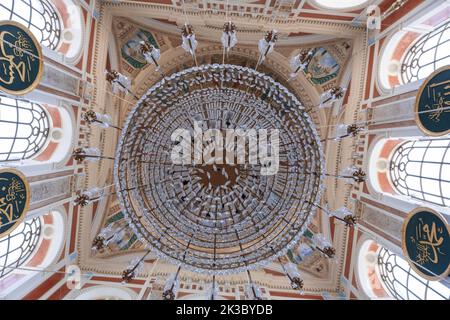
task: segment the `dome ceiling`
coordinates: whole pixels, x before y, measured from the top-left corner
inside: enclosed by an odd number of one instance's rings
[[[139,41],[148,41],[161,50],[160,71],[168,75],[190,68],[194,65],[191,57],[180,48],[179,27],[185,22],[179,5],[169,6],[127,2],[123,4],[104,1],[103,12],[105,16],[101,22],[102,27],[113,31],[112,36],[100,31],[98,36],[105,39],[103,49],[106,55],[98,55],[94,67],[99,75],[96,80],[99,85],[105,85],[102,81],[104,69],[116,69],[131,79],[134,93],[139,97],[161,79],[161,75],[143,59],[139,51]],[[268,75],[281,84],[298,99],[298,103],[308,108],[318,104],[320,94],[331,88],[343,84],[348,85],[349,78],[345,75],[351,67],[355,39],[362,40],[358,29],[345,22],[353,20],[358,14],[341,12],[331,25],[315,25],[318,20],[314,19],[292,32],[286,32],[281,21],[274,21],[274,26],[281,30],[279,46],[257,70]],[[125,261],[136,252],[144,252],[147,244],[139,240],[139,229],[126,226],[131,217],[124,206],[120,206],[116,195],[112,195],[104,202],[92,207],[92,221],[83,221],[82,235],[86,232],[95,234],[106,225],[121,229],[123,241],[111,245],[108,250],[92,254],[90,248],[92,240],[82,236],[85,249],[81,249],[85,269],[120,275]],[[305,216],[301,218],[310,223],[302,228],[302,233],[311,234],[322,232],[332,234],[339,256],[336,264],[316,252],[310,252],[311,242],[302,238],[295,247],[283,245],[288,251],[280,259],[295,263],[300,271],[306,271],[305,278],[306,291],[335,291],[339,283],[338,274],[342,267],[342,249],[345,244],[345,233],[341,233],[344,229],[329,225],[329,221],[320,216]],[[244,6],[260,7],[263,13],[254,17],[237,14],[233,16],[238,28],[238,39],[243,42],[231,50],[226,62],[233,65],[254,68],[257,60],[257,41],[263,34],[264,26],[258,23],[258,19],[269,19],[275,11],[273,7],[264,9],[265,5],[246,2]],[[190,21],[198,33],[199,46],[197,50],[198,65],[222,63],[222,50],[219,39],[211,29],[220,35],[223,24],[212,11],[201,15],[189,15]],[[288,61],[302,49],[314,50],[314,57],[308,71],[293,80],[289,80],[290,69]],[[302,7],[289,6],[277,8],[277,17],[284,10],[292,10],[286,19],[314,17],[318,15],[326,21],[332,18],[327,11],[302,2]],[[285,280],[280,264],[276,262],[266,266],[255,276],[266,284],[283,283],[283,290],[290,290],[290,284]],[[309,110],[307,116],[317,128],[318,140],[329,134],[324,128],[331,110]],[[197,180],[200,190],[208,186],[206,173],[190,172],[189,176],[169,175],[165,177],[174,185],[186,178]],[[99,135],[92,130],[90,141],[112,141],[104,146],[104,153],[112,154],[119,138],[116,134]],[[124,101],[112,100],[121,104],[118,122],[124,124],[135,104],[132,97],[127,96]],[[86,181],[101,181],[115,170],[106,163],[101,169],[97,178],[91,173]],[[251,180],[238,171],[235,178],[226,168],[224,175],[228,175],[230,181],[241,175],[243,186]],[[208,228],[207,221],[211,219],[226,223],[227,217],[201,217],[199,212],[196,219],[202,218],[205,222],[204,228]],[[242,212],[243,222],[259,210],[249,208]],[[144,194],[146,201],[153,201],[156,194],[150,190]],[[139,170],[148,178],[151,174],[143,167]],[[152,254],[145,260],[150,263],[158,257]],[[157,138],[154,147],[166,139],[162,136]],[[182,205],[178,201],[166,203],[175,207]],[[176,111],[167,113],[165,117],[176,117]],[[254,97],[254,103],[264,103],[260,98]],[[283,128],[286,124],[282,121],[275,126]],[[350,36],[346,39],[338,38],[337,34]],[[104,98],[100,95],[97,103],[101,104]],[[229,239],[237,243],[231,247],[239,247],[239,241]],[[267,191],[276,186],[267,184]],[[105,184],[114,183],[108,177]],[[210,176],[216,172],[211,168]],[[320,182],[316,181],[316,191]],[[203,245],[199,242],[196,249]],[[220,177],[213,183],[219,183]],[[298,178],[303,173],[297,172]],[[184,239],[185,245],[190,240]],[[221,92],[218,97],[227,92]]]

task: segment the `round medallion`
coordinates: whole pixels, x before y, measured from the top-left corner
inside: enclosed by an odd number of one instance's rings
[[[437,70],[425,80],[418,93],[415,106],[416,122],[419,127],[426,135],[433,136],[442,136],[450,133],[450,65]]]
[[[8,168],[9,169],[0,169],[0,237],[10,234],[23,220],[29,208],[30,195],[30,191],[28,182],[23,174],[17,170]]]
[[[448,276],[450,269],[450,230],[447,221],[437,212],[428,208],[417,208],[411,212],[403,224],[402,233],[402,246],[404,255],[413,269],[420,275],[429,280],[439,280]]]
[[[23,95],[33,90],[39,83],[43,73],[43,57],[41,47],[39,43],[31,32],[24,26],[19,23],[12,21],[0,21],[0,90],[13,95]]]

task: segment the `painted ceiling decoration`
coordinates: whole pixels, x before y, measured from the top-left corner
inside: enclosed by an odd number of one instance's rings
[[[274,261],[289,280],[291,288],[303,294],[304,282],[300,272],[305,270],[314,276],[324,277],[336,252],[327,237],[320,234],[320,228],[313,226],[313,208],[317,208],[322,189],[321,182],[325,174],[321,144],[313,123],[306,113],[290,116],[298,110],[308,110],[285,88],[268,77],[251,69],[232,64],[222,64],[234,59],[234,48],[239,41],[236,37],[230,42],[236,26],[230,22],[225,23],[221,42],[224,48],[220,61],[216,65],[211,57],[197,56],[199,42],[193,27],[187,20],[181,27],[181,40],[165,37],[156,31],[147,30],[125,18],[117,18],[113,23],[117,31],[116,41],[120,46],[121,73],[114,70],[108,71],[106,77],[116,94],[122,92],[138,98],[132,90],[133,78],[145,67],[158,70],[164,80],[149,89],[127,116],[116,153],[114,173],[115,191],[111,193],[105,189],[94,187],[79,194],[74,204],[84,206],[101,198],[114,196],[120,205],[114,204],[110,216],[102,221],[103,227],[92,243],[92,251],[100,258],[144,249],[145,253],[141,258],[134,258],[122,274],[123,283],[131,282],[141,271],[145,260],[153,255],[178,266],[176,272],[167,277],[162,294],[164,299],[172,299],[178,294],[180,272],[185,270],[213,276],[212,287],[216,286],[216,276],[247,273],[249,279],[250,297],[261,299],[260,288],[251,279],[250,271],[269,267]],[[223,165],[216,166],[217,159],[213,160],[211,169],[200,162],[191,167],[190,163],[170,164],[168,146],[177,147],[169,133],[177,129],[189,131],[193,120],[198,125],[224,130],[250,128],[255,125],[262,130],[279,130],[283,123],[292,123],[282,130],[281,142],[283,146],[300,145],[293,149],[281,147],[280,156],[288,161],[273,173],[257,178],[268,167],[251,165],[249,174],[247,165]],[[311,49],[311,59],[302,68],[304,76],[325,98],[327,104],[343,98],[332,85],[338,80],[341,65],[345,65],[350,45],[343,41]],[[178,73],[166,76],[160,54],[176,50],[181,46],[192,59],[193,68],[182,67]],[[258,46],[259,55],[254,68],[266,68],[265,62],[274,50],[279,36],[276,30],[266,31]],[[105,157],[97,148],[78,148],[73,155],[78,162],[113,158]],[[304,133],[287,141],[289,127],[308,128]],[[262,114],[254,119],[237,115],[255,112],[266,108],[272,116],[268,118]],[[101,114],[84,117],[91,124],[106,125]],[[290,192],[282,187],[283,181],[292,181],[294,175],[298,175],[299,185],[292,184]],[[268,183],[282,194],[268,192],[268,187],[255,187],[255,183],[263,185]],[[305,161],[314,166],[299,168],[296,163]],[[198,101],[209,101],[202,112],[199,108]],[[356,183],[364,180],[354,178],[360,173],[349,171]],[[283,220],[269,216],[275,213],[273,206]],[[158,182],[164,182],[157,188],[146,188]],[[157,55],[143,55],[158,49]],[[300,126],[294,122],[301,118],[304,123]],[[215,297],[215,292],[206,290],[206,294]],[[184,110],[184,119],[180,117],[178,110]],[[290,195],[295,195],[292,202],[285,199]],[[277,124],[272,121],[279,117],[283,120]],[[222,107],[218,108],[217,101],[222,101]],[[301,206],[293,211],[294,203]],[[125,177],[136,177],[134,182]],[[223,103],[234,100],[234,104]],[[299,150],[305,150],[300,157]],[[254,109],[255,104],[262,107]]]
[[[144,68],[148,63],[141,53],[140,47],[142,41],[147,42],[154,46],[158,49],[162,48],[163,52],[168,49],[167,40],[160,36],[157,35],[160,33],[153,33],[144,27],[132,23],[126,18],[116,18],[113,24],[114,31],[116,30],[115,35],[118,47],[120,51],[120,55],[122,59],[121,69],[126,74],[131,74],[136,75],[140,69]]]
[[[195,100],[215,97],[220,98],[225,92],[208,89],[208,81],[221,82],[223,87],[225,81],[235,83],[233,87],[246,85],[241,79],[249,76],[242,74],[237,76],[236,80],[232,80],[233,76],[221,79],[214,75],[216,68],[221,68],[223,61],[231,65],[225,65],[224,74],[246,71],[238,68],[233,72],[234,64],[247,67],[259,68],[265,73],[284,83],[289,87],[298,86],[298,79],[293,83],[281,75],[277,69],[270,66],[273,51],[279,39],[285,39],[289,34],[279,33],[275,30],[267,31],[264,36],[259,42],[259,52],[244,59],[239,51],[240,36],[234,39],[233,47],[226,49],[228,42],[223,40],[224,35],[226,40],[228,30],[224,26],[222,38],[215,39],[204,33],[205,29],[200,25],[192,26],[187,19],[178,20],[175,24],[166,19],[159,19],[160,26],[152,25],[151,21],[145,21],[141,19],[131,19],[119,16],[114,18],[112,22],[116,31],[116,42],[120,48],[119,57],[119,70],[123,75],[119,73],[107,80],[120,91],[134,96],[133,85],[141,86],[143,78],[153,77],[159,73],[163,78],[163,82],[154,86],[157,80],[153,82],[153,87],[148,91],[146,100],[142,100],[140,107],[143,111],[136,107],[132,110],[130,108],[120,116],[130,127],[123,128],[128,135],[132,132],[136,137],[131,138],[130,142],[120,141],[120,145],[128,147],[131,141],[135,143],[141,139],[142,131],[130,131],[137,126],[129,123],[134,120],[127,114],[128,112],[142,114],[136,117],[140,124],[146,115],[153,115],[152,118],[163,111],[164,109],[144,110],[154,104],[161,106],[169,106],[173,104],[167,98],[172,96],[177,98],[184,97],[181,101],[185,104],[178,107],[187,111],[195,106],[189,99]],[[123,183],[121,175],[139,177],[142,173],[137,172],[124,174],[128,170],[136,170],[132,168],[122,167],[124,163],[120,156],[116,157],[115,190],[129,190],[132,184],[131,190],[141,190],[141,185],[144,193],[149,192],[142,200],[130,200],[141,193],[133,191],[128,195],[120,191],[114,191],[110,198],[118,200],[110,201],[113,214],[104,219],[98,235],[91,244],[98,259],[110,259],[110,257],[121,256],[130,252],[141,252],[145,254],[140,258],[136,257],[122,274],[122,278],[125,283],[133,280],[142,270],[145,261],[152,257],[161,258],[172,263],[179,260],[177,271],[168,275],[161,294],[166,299],[171,299],[178,294],[181,273],[190,270],[213,275],[213,287],[217,275],[246,271],[251,280],[249,272],[253,269],[252,262],[239,259],[233,262],[233,256],[229,254],[220,259],[220,251],[216,251],[216,243],[224,243],[227,236],[223,235],[223,239],[218,236],[220,228],[226,231],[232,227],[228,226],[226,211],[220,214],[226,214],[218,220],[223,223],[223,227],[215,227],[216,239],[213,246],[214,250],[210,252],[200,250],[202,236],[205,241],[205,249],[211,241],[207,235],[201,236],[200,232],[201,228],[208,228],[207,223],[203,226],[197,219],[206,219],[205,223],[212,218],[216,219],[220,218],[207,211],[204,217],[201,209],[192,230],[179,235],[182,244],[177,253],[173,253],[175,243],[169,244],[171,240],[167,243],[167,250],[164,244],[160,245],[154,240],[162,241],[166,234],[172,238],[176,231],[167,231],[177,224],[176,220],[164,222],[169,216],[165,214],[163,219],[155,218],[155,213],[174,212],[173,208],[162,209],[155,201],[155,196],[160,197],[159,192],[151,188],[145,192],[147,183],[142,180]],[[265,266],[264,270],[276,270],[277,274],[287,276],[289,285],[293,289],[302,293],[304,288],[304,281],[301,276],[305,271],[309,277],[328,278],[330,270],[338,267],[342,263],[335,259],[336,250],[326,237],[320,235],[323,227],[319,218],[309,219],[308,227],[297,245],[288,247],[285,255],[273,255],[279,259],[269,259],[268,262],[274,261]],[[321,105],[326,105],[343,98],[343,95],[334,93],[339,91],[338,85],[341,81],[342,74],[349,62],[352,51],[352,39],[334,39],[313,47],[309,46],[288,45],[284,44],[279,49],[284,59],[289,59],[301,50],[308,50],[312,56],[303,66],[301,78],[308,82],[312,90],[310,94],[318,96],[323,96]],[[168,175],[159,177],[158,180],[165,181],[176,178],[170,183],[173,185],[166,191],[166,205],[177,207],[177,201],[183,210],[183,202],[191,203],[191,199],[187,194],[176,200],[177,196],[169,195],[168,191],[174,188],[179,178],[170,176],[178,174],[179,169],[184,170],[184,165],[179,168],[175,167],[167,171]],[[144,161],[149,163],[148,169],[153,168],[152,161],[159,163],[168,161],[163,159],[153,158],[152,153],[159,148],[156,144],[152,146],[147,143],[145,152],[150,152],[149,157],[137,161]],[[195,172],[191,172],[185,177],[182,173],[179,177],[184,186],[189,187],[183,193],[194,188],[195,184],[191,179],[197,176]],[[336,177],[358,182],[363,181],[358,172],[350,168],[345,173]],[[142,43],[146,43],[156,49],[160,49],[161,54],[145,59]],[[260,90],[261,103],[270,97],[271,104],[276,101],[275,92]],[[88,149],[80,150],[79,160],[85,160],[84,156],[102,159],[101,153],[91,153]],[[237,233],[234,240],[230,239],[226,241],[236,242],[235,247],[241,246],[241,251],[245,254],[244,245],[237,230],[241,230],[243,226],[235,226]],[[217,43],[221,39],[224,51],[220,50],[216,53],[207,50],[203,52],[202,48]],[[170,68],[171,61],[163,57],[173,55],[183,55],[183,62]],[[199,114],[206,114],[213,112],[204,119],[208,124],[213,126],[221,118],[219,111],[217,120],[212,120],[216,111],[205,111]],[[155,203],[151,214],[146,218],[146,222],[139,222],[140,212],[144,212],[149,209],[149,203]],[[253,288],[253,298],[260,297],[258,286],[250,280],[247,285]],[[123,146],[116,150],[117,154],[132,152],[132,154],[125,156],[126,162],[131,161],[129,157],[134,157],[132,149],[120,151]],[[225,183],[230,183],[233,179],[226,166],[221,171],[225,170]],[[137,210],[125,204],[137,201],[145,206]],[[273,245],[268,245],[269,254],[286,251],[282,249],[274,249]],[[154,129],[150,129],[153,137],[160,128],[166,127],[167,125],[158,124]],[[242,30],[239,24],[234,24],[234,29],[255,32],[244,25]],[[93,198],[109,197],[105,189]],[[203,81],[194,77],[191,81],[189,71],[194,75],[203,74]],[[183,34],[181,38],[173,34],[173,26]],[[244,218],[247,214],[251,216],[251,211],[247,213],[245,209],[241,214],[236,207],[236,212]],[[277,15],[284,10],[291,10],[293,5],[279,8]],[[173,78],[176,71],[179,77],[170,84],[165,82]],[[174,229],[182,230],[187,225],[183,222]],[[158,220],[161,227],[147,227]],[[189,236],[194,230],[199,238],[195,240]],[[324,173],[328,175],[324,169],[312,169],[319,174]],[[173,120],[169,121],[175,125],[180,122],[176,118],[176,111]],[[173,116],[167,114],[160,119],[166,121]],[[159,169],[150,173],[145,173],[144,176],[154,176]],[[250,44],[244,39],[242,46],[251,48]],[[257,82],[258,86],[251,85],[252,92],[259,86],[265,86]],[[311,200],[311,205],[319,210],[320,206]],[[339,217],[337,212],[324,210],[334,216]],[[184,11],[192,4],[194,8],[195,2],[185,4]],[[153,236],[154,232],[160,228],[163,233]],[[162,96],[154,90],[162,90],[167,96]],[[352,213],[344,213],[342,219],[350,217]],[[300,99],[306,101],[311,105],[309,96]],[[200,185],[200,194],[209,188],[207,184],[204,190]],[[162,136],[158,140],[162,142],[168,140]],[[178,216],[182,217],[188,213],[179,212]],[[227,9],[224,13],[232,15],[232,11]],[[161,30],[164,26],[168,27],[166,33]],[[212,173],[208,171],[206,176],[212,176],[214,169]],[[206,95],[200,91],[210,90]],[[204,94],[203,98],[195,96],[199,94]],[[89,195],[89,190],[84,193],[80,195]],[[260,228],[256,228],[256,238],[259,231]],[[190,249],[191,243],[197,248]],[[220,250],[224,250],[223,245],[219,245]],[[243,190],[242,197],[247,196]],[[225,264],[220,265],[222,258]],[[159,86],[167,86],[166,90]],[[139,152],[135,156],[142,157]],[[199,93],[195,92],[198,85]],[[297,34],[301,37],[307,34]],[[247,92],[249,89],[239,89]],[[314,115],[316,125],[318,120]],[[210,296],[215,297],[214,291]],[[241,178],[239,172],[236,177]],[[297,230],[294,234],[300,235]],[[180,46],[185,52],[180,51]],[[198,119],[192,114],[193,119]],[[197,27],[200,27],[197,35]],[[175,90],[172,94],[169,90]],[[310,108],[304,108],[309,112]],[[161,169],[163,173],[167,169]],[[241,198],[245,201],[250,199]],[[190,68],[193,64],[194,70]],[[211,257],[206,256],[212,253]],[[225,258],[231,261],[226,262]],[[198,65],[200,69],[195,69]],[[171,74],[171,78],[166,77]],[[151,195],[155,191],[156,195]],[[129,200],[124,200],[130,196]],[[291,228],[289,222],[287,226]],[[213,205],[209,202],[208,206]],[[225,201],[222,206],[226,205]],[[206,261],[214,261],[209,263]],[[204,204],[199,209],[203,208]]]
[[[113,23],[118,31],[116,35],[116,40],[120,47],[121,67],[121,72],[132,77],[138,73],[140,69],[146,67],[147,64],[140,51],[140,41],[147,41],[157,48],[162,47],[162,54],[167,50],[176,49],[180,44],[180,40],[169,35],[164,36],[161,32],[149,28],[145,29],[141,26],[126,18],[116,18]],[[339,81],[342,70],[347,64],[351,54],[351,42],[338,40],[323,47],[303,48],[314,52],[313,59],[307,64],[305,70],[306,78],[315,86],[319,93],[328,90],[336,85]],[[253,62],[246,61],[236,55],[235,51],[231,49],[228,54],[227,58],[230,63],[241,65],[249,65]],[[284,55],[291,57],[299,50],[299,46],[289,46],[280,49]],[[222,59],[222,53],[206,58],[211,63],[219,63]],[[273,70],[263,70],[267,73],[277,79],[277,75],[273,74]],[[159,40],[154,39],[156,34]],[[205,43],[211,43],[208,39]]]

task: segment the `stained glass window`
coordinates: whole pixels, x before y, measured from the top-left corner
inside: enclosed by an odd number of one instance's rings
[[[402,144],[395,150],[391,158],[390,165],[390,178],[394,187],[399,194],[410,196],[416,199],[421,200],[442,206],[450,206],[450,138],[446,139],[427,139],[415,141],[409,141]]]
[[[444,24],[438,27],[432,31],[420,37],[408,51],[405,56],[401,68],[401,76],[403,83],[414,82],[427,77],[433,72],[439,68],[450,64],[450,20]]]
[[[41,233],[41,218],[34,218],[30,220],[22,222],[12,233],[0,239],[0,278],[1,278],[23,265],[31,256],[34,252],[38,245]]]
[[[57,12],[51,3],[47,0],[0,0],[0,20],[12,20],[20,23],[29,28],[41,44],[53,50],[57,48],[60,41],[61,33],[61,22]]]
[[[392,297],[399,300],[450,300],[450,288],[442,283],[435,281],[429,281],[424,279],[415,272],[403,258],[384,248],[381,248],[378,255],[378,269],[380,278],[385,289],[389,294]]]
[[[26,159],[30,159],[42,149],[46,142],[48,137],[50,124],[47,114],[41,105],[23,100],[15,99],[0,95],[0,127],[2,128],[0,132],[0,161],[10,161]]]

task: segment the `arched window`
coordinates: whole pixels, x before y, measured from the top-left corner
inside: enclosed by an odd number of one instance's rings
[[[402,24],[400,30],[394,30],[383,43],[379,65],[377,81],[379,93],[390,94],[392,88],[410,83],[416,82],[427,77],[437,69],[443,66],[450,64],[450,4],[446,2],[431,6],[426,10],[422,10],[413,15],[415,16],[408,20],[405,25]]]
[[[437,281],[430,281],[423,278],[413,270],[405,259],[385,248],[378,243],[368,238],[363,238],[359,247],[357,271],[358,277],[358,287],[371,299],[389,299],[389,298],[401,300],[450,300],[450,284]]]
[[[312,4],[317,6],[320,8],[335,10],[345,10],[343,11],[355,10],[367,5],[370,2],[367,0],[348,0],[344,1],[340,0],[309,0]]]
[[[42,277],[47,275],[44,270],[52,270],[54,265],[63,259],[61,255],[64,249],[67,226],[66,213],[62,207],[61,210],[53,210],[49,212],[43,212],[40,216],[28,219],[21,223],[12,233],[7,236],[0,238],[0,297],[3,299],[20,299],[23,292],[20,288],[25,285],[28,286],[30,279],[42,279]]]
[[[59,44],[61,36],[61,22],[57,12],[51,3],[47,0],[2,0],[0,3],[0,20],[12,20],[20,23],[29,28],[41,44],[55,51]]]
[[[414,82],[427,77],[436,70],[442,67],[450,64],[450,20],[435,29],[419,38],[410,48],[405,55],[402,61],[401,68],[401,78],[403,83]]]
[[[381,246],[378,256],[378,266],[380,279],[385,289],[391,297],[400,300],[450,300],[450,289],[441,283],[439,282],[425,280],[412,270],[408,263],[404,259],[388,250],[382,247]]]
[[[22,100],[9,98],[5,96],[0,95],[0,125],[2,129],[0,133],[0,161],[11,161],[25,159],[29,159],[36,155],[45,145],[49,134],[50,125],[48,116],[43,107],[38,104]]]
[[[128,288],[120,287],[98,285],[82,290],[79,295],[75,297],[75,300],[134,300],[137,298],[137,294],[132,290]]]
[[[36,250],[41,234],[41,218],[34,218],[30,220],[22,222],[12,233],[0,239],[0,279],[24,264]]]
[[[394,151],[390,160],[390,179],[396,192],[400,194],[410,196],[413,198],[425,201],[442,206],[450,206],[450,138],[446,139],[429,139],[414,141],[409,141],[398,145]]]

